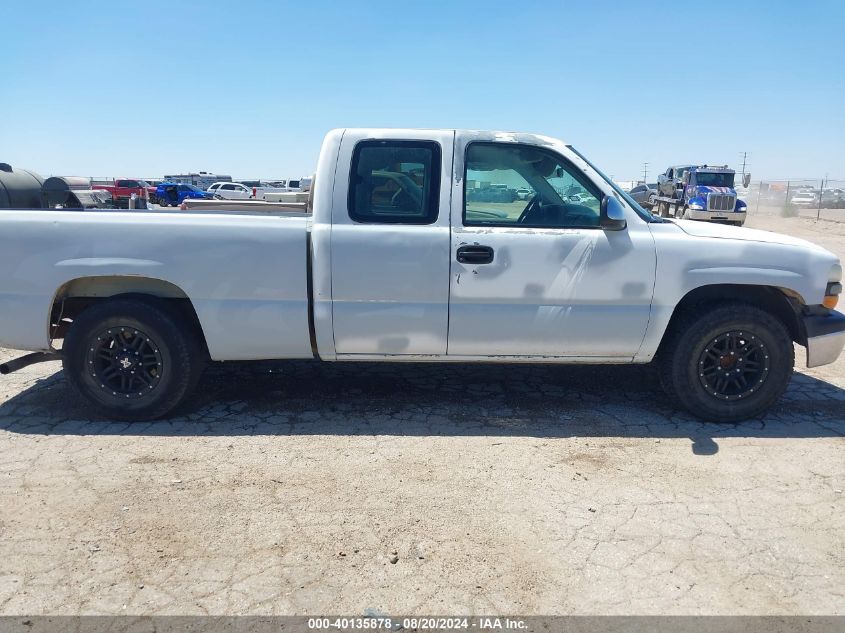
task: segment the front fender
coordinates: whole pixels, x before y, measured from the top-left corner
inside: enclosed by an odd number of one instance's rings
[[[706,208],[706,201],[703,197],[699,196],[694,196],[687,201],[688,206],[692,209],[699,210]]]
[[[656,352],[676,307],[689,292],[708,286],[766,287],[776,289],[806,305],[820,304],[823,299],[829,272],[837,260],[834,255],[809,243],[799,244],[792,238],[783,236],[784,243],[776,243],[779,236],[732,227],[727,227],[707,228],[714,235],[705,237],[687,234],[678,223],[651,224],[657,252],[657,272],[651,316],[645,338],[635,360],[639,362],[649,362]],[[753,293],[749,293],[749,300],[753,302]]]

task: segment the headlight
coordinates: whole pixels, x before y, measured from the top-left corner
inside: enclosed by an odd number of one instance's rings
[[[703,205],[695,204],[691,204],[687,207],[691,210],[704,210],[704,206]]]
[[[824,307],[833,310],[837,305],[842,289],[841,278],[842,280],[842,268],[841,264],[835,264],[832,268],[830,272],[823,302]]]

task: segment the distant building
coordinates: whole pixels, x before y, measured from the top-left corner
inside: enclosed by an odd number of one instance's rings
[[[201,170],[200,172],[194,173],[171,175],[165,175],[164,180],[170,182],[189,184],[193,185],[205,191],[211,184],[217,182],[232,182],[232,177],[227,175],[212,174]]]

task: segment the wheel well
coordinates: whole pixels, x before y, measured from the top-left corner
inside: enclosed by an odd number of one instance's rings
[[[75,318],[91,306],[117,298],[146,301],[169,310],[181,323],[188,324],[198,337],[207,354],[207,346],[201,325],[192,302],[182,289],[167,281],[151,278],[132,276],[102,276],[79,278],[65,283],[56,291],[50,313],[49,333],[52,340],[63,339]]]
[[[786,327],[793,341],[800,344],[806,344],[806,334],[803,330],[799,316],[804,303],[801,297],[793,291],[777,287],[735,284],[717,284],[699,287],[688,292],[675,307],[666,332],[670,332],[683,315],[695,310],[700,310],[702,305],[732,302],[751,304],[768,312],[780,320]],[[664,335],[663,340],[669,338]]]

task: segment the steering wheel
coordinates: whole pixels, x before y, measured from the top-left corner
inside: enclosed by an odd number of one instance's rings
[[[526,223],[526,218],[536,210],[539,210],[542,200],[540,194],[535,194],[528,203],[521,213],[517,221],[518,224]]]

